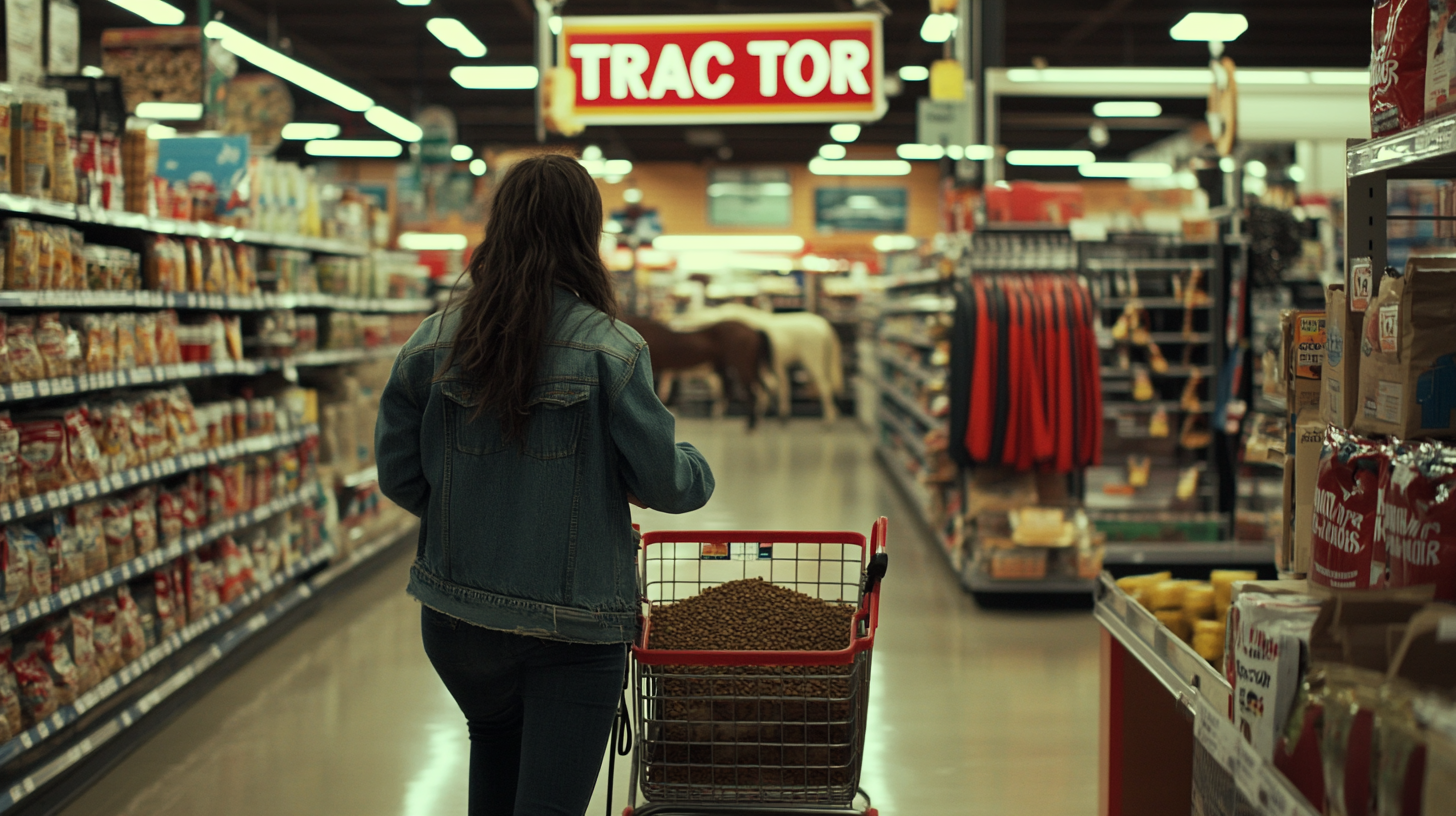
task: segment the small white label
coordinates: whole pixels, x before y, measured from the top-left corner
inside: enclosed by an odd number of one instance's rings
[[[11,386],[13,398],[18,399],[28,399],[35,396],[34,384],[28,383],[18,383]]]
[[[1379,420],[1392,423],[1399,423],[1403,415],[1403,387],[1401,383],[1386,381],[1379,381],[1377,386],[1378,398],[1376,409],[1376,415]]]
[[[1363,312],[1367,310],[1370,300],[1373,296],[1373,275],[1372,262],[1370,258],[1351,258],[1349,289],[1349,309],[1353,312]]]
[[[1400,312],[1398,304],[1388,304],[1380,307],[1378,315],[1378,324],[1380,347],[1381,353],[1397,353],[1399,348]]]

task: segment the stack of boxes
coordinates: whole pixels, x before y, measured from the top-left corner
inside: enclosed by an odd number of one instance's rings
[[[1324,432],[1321,410],[1322,373],[1325,368],[1326,314],[1322,312],[1289,310],[1280,315],[1283,343],[1283,368],[1287,405],[1287,438],[1285,448],[1283,537],[1276,551],[1276,565],[1282,574],[1302,574],[1310,570],[1310,542],[1314,509],[1314,490]]]

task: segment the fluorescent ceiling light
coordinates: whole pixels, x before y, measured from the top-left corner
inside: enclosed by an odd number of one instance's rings
[[[157,140],[176,137],[178,133],[177,128],[157,123],[155,123],[148,126],[146,131],[148,139]]]
[[[836,124],[831,127],[829,132],[832,139],[838,142],[847,143],[853,142],[860,136],[861,130],[861,126],[857,124]]]
[[[1163,178],[1171,175],[1172,169],[1169,164],[1157,162],[1095,162],[1079,166],[1079,172],[1082,176],[1090,178]]]
[[[846,148],[842,144],[833,143],[822,145],[819,149],[818,154],[821,158],[831,160],[837,160],[844,159],[847,154]]]
[[[946,155],[945,149],[939,145],[913,144],[901,144],[896,149],[896,153],[901,159],[914,160],[938,160]]]
[[[461,144],[457,144],[451,147],[450,155],[452,160],[457,161],[468,161],[473,155],[473,151],[469,146]]]
[[[400,249],[409,250],[464,250],[468,245],[468,238],[464,234],[454,233],[439,233],[405,232],[400,234],[397,244]]]
[[[921,26],[920,35],[925,42],[938,43],[947,42],[955,32],[958,26],[958,18],[953,14],[929,14]]]
[[[405,6],[428,6],[431,0],[398,0],[399,4]]]
[[[1112,84],[1118,83],[1199,85],[1208,86],[1212,80],[1209,69],[1162,69],[1074,68],[1013,68],[1006,71],[1006,77],[1009,82],[1044,83]]]
[[[640,188],[633,187],[623,191],[623,199],[626,203],[633,204],[639,203],[643,200],[644,194]]]
[[[1193,12],[1186,15],[1169,30],[1170,36],[1175,40],[1183,41],[1232,42],[1248,29],[1248,20],[1243,14],[1233,13],[1221,13]]]
[[[91,65],[86,65],[81,68],[81,75],[91,78],[97,78],[105,76],[105,73],[103,69],[97,66]]]
[[[350,111],[363,112],[373,107],[373,100],[366,95],[243,34],[220,21],[211,21],[203,30],[207,37],[219,40],[224,49],[273,74]]]
[[[1309,72],[1296,70],[1281,70],[1237,69],[1235,76],[1236,80],[1239,84],[1250,85],[1310,85],[1311,79]]]
[[[774,252],[787,252],[794,253],[802,251],[805,245],[804,239],[795,235],[664,235],[653,239],[652,246],[655,250],[672,252],[695,251]]]
[[[296,122],[284,125],[281,132],[281,138],[290,140],[333,139],[341,133],[340,125],[324,123],[310,123]]]
[[[603,158],[603,154],[601,149],[598,145],[592,144],[588,144],[583,148],[581,156],[582,160],[599,160]]]
[[[1081,150],[1011,150],[1006,155],[1006,162],[1011,165],[1024,166],[1078,166],[1095,162],[1095,156],[1091,151]]]
[[[620,159],[611,160],[601,159],[588,159],[584,158],[579,161],[588,171],[592,177],[618,177],[632,173],[633,165],[631,161]]]
[[[995,148],[988,145],[966,145],[964,149],[964,155],[966,160],[988,160],[994,157],[995,153]]]
[[[407,142],[418,142],[423,136],[423,130],[412,121],[382,106],[376,105],[365,112],[364,116],[367,121],[394,137]]]
[[[791,195],[792,189],[791,184],[784,182],[754,183],[743,184],[734,182],[716,182],[708,185],[707,190],[708,197],[737,196],[787,197]]]
[[[398,142],[386,140],[312,140],[305,143],[305,151],[308,155],[323,157],[391,158],[401,155],[402,147]]]
[[[476,176],[483,176],[487,171],[487,163],[482,159],[477,158],[470,161],[468,167],[470,172]]]
[[[204,106],[200,103],[152,102],[142,102],[137,105],[135,116],[145,119],[196,121],[202,118]]]
[[[946,157],[958,161],[963,159],[965,154],[964,148],[959,145],[946,145],[944,149]]]
[[[1310,78],[1314,85],[1355,85],[1368,86],[1370,79],[1369,70],[1347,70],[1345,71],[1310,71]]]
[[[185,13],[180,9],[161,0],[110,0],[113,4],[132,12],[156,25],[179,25],[185,20]]]
[[[458,19],[446,17],[436,17],[427,21],[426,26],[427,30],[446,46],[456,50],[466,57],[471,58],[483,57],[487,52],[486,46]]]
[[[1262,161],[1256,160],[1251,160],[1245,163],[1244,167],[1247,174],[1256,178],[1266,178],[1268,174],[1268,168]]]
[[[908,65],[900,68],[898,74],[901,80],[906,81],[924,81],[929,79],[929,70],[927,67],[918,65]]]
[[[1162,110],[1160,103],[1149,101],[1104,101],[1094,104],[1093,109],[1094,115],[1105,118],[1132,117],[1147,118],[1161,116]]]
[[[875,250],[881,252],[904,251],[915,250],[918,246],[918,240],[912,235],[901,235],[885,234],[876,236],[872,241],[872,245]]]
[[[809,162],[808,167],[811,174],[829,176],[899,176],[908,175],[912,169],[909,162],[901,160],[845,160],[831,161],[816,157]]]
[[[461,86],[468,89],[532,89],[538,86],[538,69],[534,66],[457,66],[450,71],[451,78]]]
[[[552,15],[547,22],[550,30],[553,35],[559,35],[562,30],[562,18],[558,15]]]

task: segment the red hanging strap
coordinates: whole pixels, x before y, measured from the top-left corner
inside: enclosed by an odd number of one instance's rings
[[[975,356],[971,381],[970,410],[966,444],[971,457],[976,463],[984,463],[988,458],[994,418],[994,390],[991,371],[995,358],[995,334],[985,289],[982,281],[973,278],[972,285],[976,306],[977,315]]]

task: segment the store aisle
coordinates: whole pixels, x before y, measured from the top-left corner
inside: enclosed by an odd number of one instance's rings
[[[908,515],[909,511],[879,470],[868,437],[849,419],[828,432],[816,422],[770,423],[748,437],[739,421],[686,420],[679,434],[699,445],[715,468],[719,491],[706,509],[681,518],[644,511],[639,518],[645,529],[723,527],[856,529],[866,531],[879,513],[891,517],[891,558],[871,689],[871,711],[862,784],[885,816],[997,815],[1079,816],[1096,812],[1097,628],[1086,612],[990,612],[979,610],[961,590]],[[339,596],[183,713],[65,811],[66,816],[147,816],[293,814],[316,816],[429,816],[465,813],[466,738],[463,720],[426,661],[419,644],[417,605],[402,592],[410,554],[402,552],[369,580]],[[588,813],[603,813],[602,785]]]

